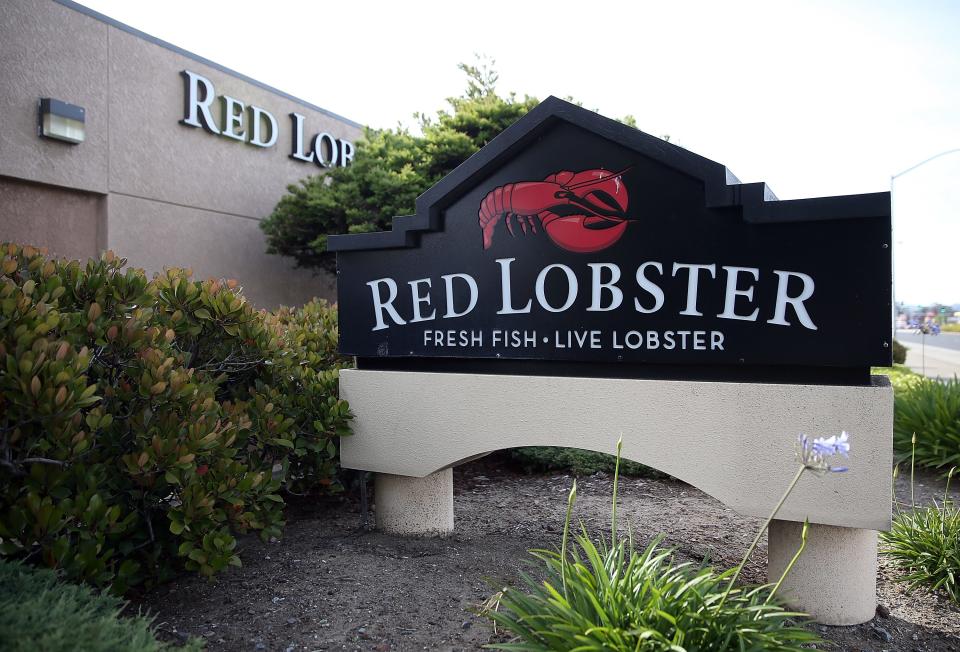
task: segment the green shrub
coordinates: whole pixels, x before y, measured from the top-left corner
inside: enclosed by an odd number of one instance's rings
[[[351,416],[347,402],[337,399],[339,384],[339,369],[353,365],[352,359],[338,355],[338,313],[323,300],[315,300],[297,309],[282,308],[267,318],[267,323],[281,339],[283,345],[280,357],[273,357],[269,378],[258,385],[288,418],[294,418],[292,447],[285,459],[282,476],[286,487],[295,492],[302,492],[321,487],[328,491],[340,491],[338,437],[349,435],[349,420]]]
[[[90,588],[59,583],[53,570],[33,569],[23,565],[0,560],[0,648],[8,652],[72,652],[76,650],[87,652],[156,652],[173,649],[155,639],[149,619],[142,617],[119,617],[124,603],[112,596],[95,594]],[[182,649],[200,650],[203,646],[194,638]]]
[[[234,533],[257,529],[264,538],[281,534],[283,500],[278,491],[307,477],[321,485],[334,483],[335,435],[346,433],[349,407],[336,397],[336,371],[310,367],[319,354],[297,343],[301,317],[295,314],[282,324],[251,308],[229,282],[191,280],[188,270],[170,269],[149,282],[141,270],[130,269],[110,252],[86,263],[47,260],[37,249],[3,244],[0,265],[0,465],[0,554],[29,559],[64,571],[65,575],[123,592],[131,585],[167,577],[180,566],[208,575],[241,562],[236,554]],[[329,310],[318,304],[314,321],[329,324]]]
[[[268,241],[268,252],[293,257],[299,266],[325,269],[333,273],[336,267],[334,254],[326,251],[328,235],[389,230],[394,217],[414,213],[416,198],[534,107],[538,100],[529,97],[499,96],[495,91],[497,74],[485,65],[475,66],[462,64],[458,67],[469,76],[466,94],[449,100],[451,110],[438,112],[435,117],[417,113],[418,133],[412,133],[404,127],[380,130],[366,129],[358,141],[355,160],[348,166],[332,168],[322,175],[312,176],[290,185],[270,215],[259,223]]]
[[[893,342],[892,356],[894,364],[905,364],[907,355],[907,347],[902,344],[898,340],[894,339]]]
[[[900,580],[908,582],[911,590],[922,585],[932,590],[942,589],[954,602],[960,605],[960,510],[952,502],[903,512],[895,517],[890,532],[881,532],[881,539],[885,545],[882,552],[893,559],[896,565],[906,573]]]
[[[564,471],[576,476],[591,475],[598,472],[613,473],[617,461],[614,455],[579,449],[556,447],[521,447],[509,450],[510,459],[518,464],[527,472]],[[664,474],[644,465],[623,459],[620,464],[620,474],[638,477],[668,477]]]
[[[924,378],[909,384],[904,390],[895,390],[894,423],[894,449],[902,458],[911,455],[911,438],[916,432],[916,465],[945,470],[960,463],[960,380],[939,381]]]

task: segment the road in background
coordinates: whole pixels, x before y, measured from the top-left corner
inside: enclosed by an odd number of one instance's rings
[[[932,378],[952,378],[960,375],[960,333],[942,333],[938,335],[921,335],[912,330],[897,330],[896,339],[905,345],[908,349],[906,365],[915,372],[920,373]]]
[[[942,333],[938,335],[928,335],[924,336],[916,333],[916,329],[898,329],[896,335],[896,339],[902,343],[907,344],[911,343],[920,345],[922,339],[926,339],[926,346],[932,346],[957,350],[960,350],[960,333]]]

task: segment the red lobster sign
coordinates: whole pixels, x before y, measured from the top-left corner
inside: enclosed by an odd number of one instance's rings
[[[562,171],[550,175],[543,181],[530,181],[504,184],[489,192],[480,204],[479,223],[483,236],[483,248],[488,249],[492,244],[495,227],[503,219],[511,236],[516,235],[515,230],[517,223],[524,234],[538,232],[538,223],[556,245],[566,250],[579,253],[588,253],[603,250],[619,240],[632,218],[627,215],[628,197],[627,189],[621,178],[630,168],[617,172],[595,169],[578,172]]]

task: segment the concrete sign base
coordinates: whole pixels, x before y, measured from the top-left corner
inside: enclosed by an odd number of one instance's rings
[[[377,529],[388,533],[400,535],[443,535],[451,533],[454,527],[453,492],[452,468],[449,467],[422,478],[378,473],[375,477],[375,521]]]
[[[384,531],[400,534],[438,534],[453,531],[451,466],[485,453],[518,446],[564,446],[611,453],[622,434],[624,458],[651,466],[701,489],[742,514],[766,518],[797,469],[793,446],[800,431],[814,438],[849,431],[852,448],[847,474],[805,475],[782,508],[770,533],[770,574],[774,580],[799,546],[799,523],[808,518],[813,525],[807,550],[783,587],[795,606],[827,624],[852,624],[870,619],[875,605],[876,531],[890,528],[893,392],[885,378],[876,377],[872,386],[832,386],[377,371],[342,370],[341,393],[355,413],[354,434],[341,441],[342,466],[376,472],[377,525]]]
[[[811,524],[805,549],[781,587],[778,595],[789,607],[808,614],[817,622],[828,625],[849,625],[863,623],[873,618],[876,610],[877,531],[870,530]],[[801,540],[802,523],[774,520],[770,526],[768,534],[768,577],[770,582],[776,582],[799,547]]]

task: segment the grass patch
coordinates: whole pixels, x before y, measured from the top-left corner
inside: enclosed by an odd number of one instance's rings
[[[924,377],[901,364],[896,364],[892,367],[875,367],[871,369],[871,373],[875,375],[883,375],[888,376],[895,392],[906,390],[924,379]]]
[[[119,616],[125,603],[114,596],[97,594],[88,587],[62,583],[51,570],[30,568],[14,562],[0,561],[0,649],[9,652],[72,652],[79,649],[88,652],[156,652],[175,649],[156,640],[150,619],[140,616],[128,618]],[[192,639],[183,650],[201,650],[203,644]]]

